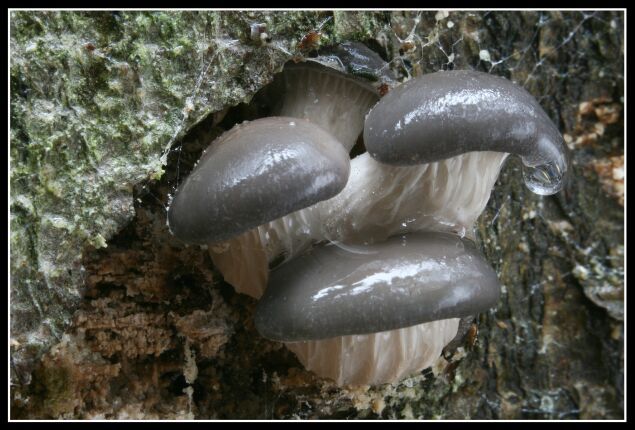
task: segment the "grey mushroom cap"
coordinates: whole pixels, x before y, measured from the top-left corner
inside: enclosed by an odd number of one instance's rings
[[[268,117],[236,126],[216,139],[206,150],[195,168],[178,189],[168,210],[168,225],[173,234],[187,243],[202,244],[219,242],[240,234],[252,228],[336,195],[346,186],[350,170],[350,159],[340,142],[328,132],[307,120],[287,117]]]
[[[364,133],[364,143],[371,156],[382,163],[397,165],[409,165],[434,162],[472,151],[491,151],[511,153],[520,157],[526,167],[523,172],[526,185],[537,194],[552,194],[560,190],[568,165],[568,154],[560,132],[533,96],[521,87],[504,78],[480,72],[462,70],[431,73],[411,80],[395,88],[379,101],[366,118]]]
[[[271,273],[268,287],[258,305],[255,317],[256,329],[266,338],[282,341],[300,341],[324,339],[339,336],[373,333],[402,328],[437,320],[463,317],[484,311],[496,304],[500,293],[500,285],[495,273],[471,241],[447,233],[427,232],[392,237],[385,242],[364,247],[356,254],[335,246],[322,246],[283,265]]]
[[[365,78],[374,82],[394,83],[394,75],[388,64],[381,57],[378,53],[372,50],[362,43],[351,41],[324,48],[320,50],[320,55],[326,57],[333,56],[338,59],[338,63],[342,65],[348,73]]]

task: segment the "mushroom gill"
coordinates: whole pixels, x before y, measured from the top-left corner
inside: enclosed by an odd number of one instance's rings
[[[371,385],[395,382],[431,366],[439,359],[445,346],[455,338],[459,327],[459,318],[439,320],[399,329],[369,334],[341,336],[317,341],[293,342],[286,342],[285,346],[296,355],[300,362],[309,370],[321,377],[333,379],[338,385]]]
[[[281,97],[280,104],[274,111],[275,115],[302,118],[307,119],[329,131],[341,141],[347,151],[351,150],[363,128],[365,115],[378,100],[378,96],[375,89],[371,85],[314,62],[306,62],[295,64],[288,64],[279,78],[282,82],[279,84]]]
[[[267,92],[274,101],[273,115],[303,118],[311,121],[333,134],[344,146],[348,152],[354,146],[364,127],[364,118],[374,104],[379,100],[378,85],[392,80],[390,74],[384,72],[375,76],[376,70],[386,64],[378,54],[359,43],[343,43],[331,49],[322,56],[299,63],[289,62],[284,68],[283,72],[277,75]],[[348,73],[348,71],[375,79],[376,84]]]

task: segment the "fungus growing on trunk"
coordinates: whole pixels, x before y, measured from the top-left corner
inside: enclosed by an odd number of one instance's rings
[[[535,99],[521,87],[506,79],[484,73],[466,70],[432,73],[409,81],[394,89],[375,106],[367,117],[364,133],[364,142],[369,153],[380,162],[395,165],[408,165],[429,163],[472,151],[493,151],[513,154],[519,156],[523,163],[523,177],[526,185],[532,192],[543,195],[553,194],[560,191],[568,163],[566,149],[559,131]]]
[[[270,339],[288,342],[324,339],[339,336],[374,333],[398,329],[437,320],[464,317],[485,311],[495,305],[499,297],[500,287],[496,274],[470,240],[446,233],[424,232],[392,237],[386,241],[364,247],[364,253],[355,253],[333,246],[320,246],[300,256],[275,270],[270,278],[270,284],[259,302],[255,318],[256,327],[261,334]]]
[[[528,93],[506,80],[475,72],[442,72],[427,80],[426,76],[415,79],[390,92],[366,116],[364,135],[369,152],[350,160],[350,175],[344,188],[333,197],[277,218],[272,208],[267,217],[258,216],[242,222],[231,233],[215,235],[230,240],[209,246],[213,261],[236,290],[258,298],[265,294],[257,309],[256,326],[266,336],[285,342],[307,368],[340,384],[363,384],[393,382],[433,364],[458,331],[459,319],[493,306],[500,290],[495,276],[470,239],[474,239],[473,225],[485,207],[501,167],[509,152],[520,155],[527,167],[524,179],[532,191],[542,194],[557,192],[567,169],[567,159],[558,130]],[[354,144],[372,100],[352,78],[354,92],[330,81],[336,76],[313,65],[292,65],[283,79],[284,96],[274,113],[308,119],[333,133],[347,150]],[[243,193],[236,191],[226,195],[240,202],[218,201],[213,206],[242,205]],[[268,265],[282,256],[285,260],[272,274],[267,291]],[[199,218],[210,224],[226,225],[215,215]],[[321,241],[335,246],[322,246],[305,255],[300,255]],[[243,155],[257,164],[259,152]],[[264,181],[255,188],[263,192],[270,182]],[[430,307],[417,306],[427,301]]]
[[[168,211],[168,224],[171,232],[185,242],[200,244],[215,243],[238,235],[250,229],[333,196],[342,190],[347,181],[350,169],[349,158],[341,143],[326,131],[306,120],[284,117],[270,117],[237,125],[212,142],[184,183],[179,187]]]

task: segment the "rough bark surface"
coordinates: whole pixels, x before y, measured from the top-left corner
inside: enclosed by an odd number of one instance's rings
[[[18,12],[10,15],[11,77],[11,418],[268,419],[272,418],[617,419],[624,417],[623,392],[624,199],[623,78],[624,15],[620,12],[226,12]],[[562,131],[572,154],[572,176],[564,191],[553,197],[534,196],[523,187],[519,163],[508,161],[476,230],[480,245],[505,286],[498,307],[478,317],[461,344],[451,347],[433,368],[397,384],[376,387],[340,388],[307,372],[282,345],[262,339],[253,328],[254,299],[238,294],[220,278],[204,248],[185,246],[168,233],[164,214],[169,195],[213,137],[237,123],[263,114],[260,107],[249,101],[289,59],[310,55],[314,48],[350,40],[362,41],[389,61],[401,79],[443,69],[474,69],[508,77],[531,91]],[[266,44],[251,38],[252,24],[262,24],[271,41]],[[311,31],[319,31],[320,37],[304,38]]]

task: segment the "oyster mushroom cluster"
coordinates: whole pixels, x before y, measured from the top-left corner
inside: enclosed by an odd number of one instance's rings
[[[522,159],[524,183],[534,192],[544,195],[559,191],[567,170],[567,155],[560,132],[534,98],[522,88],[501,77],[467,70],[431,73],[397,85],[380,100],[378,86],[392,83],[383,59],[361,44],[343,44],[320,60],[288,65],[274,83],[278,97],[273,116],[239,124],[213,141],[187,179],[179,186],[168,210],[169,231],[187,243],[208,244],[213,262],[235,290],[259,299],[255,316],[256,329],[266,338],[284,342],[308,370],[342,384],[374,384],[394,382],[432,365],[457,334],[460,319],[485,311],[496,305],[501,288],[496,274],[474,243],[473,225],[485,207],[505,158],[511,153]],[[349,153],[361,134],[367,152],[350,159]]]

